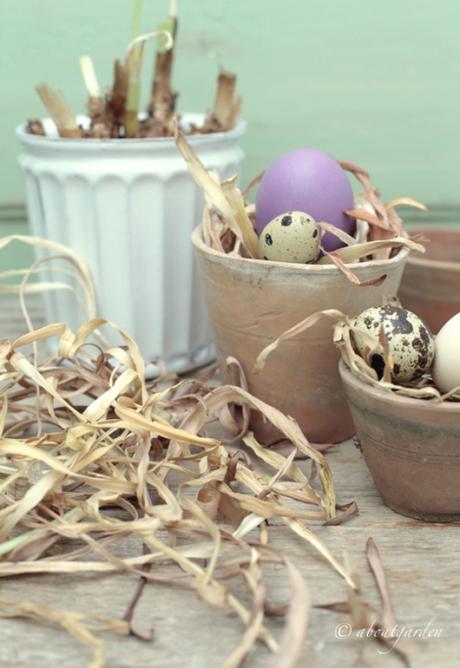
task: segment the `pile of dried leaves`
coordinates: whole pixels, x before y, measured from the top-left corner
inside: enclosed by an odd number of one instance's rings
[[[397,206],[405,205],[425,210],[425,206],[410,198],[397,198],[383,204],[367,173],[361,168],[349,162],[340,162],[343,169],[352,173],[363,187],[363,192],[355,197],[355,209],[345,212],[356,219],[355,237],[350,235],[328,223],[317,221],[323,235],[327,232],[334,234],[344,243],[343,247],[329,253],[321,245],[322,255],[316,264],[325,265],[335,264],[353,284],[364,286],[377,283],[362,283],[350,265],[357,262],[388,259],[404,248],[422,253],[426,250],[421,244],[407,238],[404,232],[402,222],[396,211]],[[218,252],[241,257],[258,259],[257,236],[254,228],[255,206],[248,201],[249,192],[261,180],[263,173],[256,176],[242,192],[237,186],[238,174],[221,183],[217,172],[207,172],[182,132],[178,131],[176,135],[176,144],[182,153],[197,184],[202,188],[206,203],[202,226],[202,233],[205,244]]]
[[[176,123],[181,122],[176,110],[178,94],[172,88],[172,73],[178,26],[176,3],[172,0],[168,18],[161,23],[158,31],[141,34],[140,25],[143,0],[135,0],[133,23],[133,38],[128,47],[123,60],[115,59],[114,66],[113,82],[106,95],[101,91],[90,56],[83,56],[80,60],[82,75],[89,95],[87,106],[89,119],[88,124],[81,123],[69,105],[60,89],[54,91],[46,84],[38,85],[36,89],[48,113],[54,122],[60,137],[100,139],[119,138],[152,138],[173,136]],[[205,134],[231,130],[236,124],[242,102],[236,91],[236,75],[222,70],[217,79],[217,89],[213,107],[201,125],[189,124],[183,130],[189,134]],[[140,115],[141,74],[147,41],[157,37],[157,51],[152,76],[151,92],[145,115]],[[39,119],[28,120],[27,133],[46,136],[45,127]]]
[[[0,597],[0,617],[19,617],[59,626],[93,649],[92,668],[104,665],[104,642],[98,633],[105,631],[147,639],[133,628],[132,616],[143,587],[148,582],[191,589],[207,604],[234,611],[244,628],[240,642],[223,664],[227,668],[239,666],[258,640],[274,654],[272,667],[296,667],[308,624],[310,600],[304,579],[286,555],[272,546],[271,535],[281,524],[287,527],[311,548],[316,549],[347,583],[350,593],[348,602],[331,604],[327,609],[350,614],[354,628],[382,628],[377,616],[357,593],[357,579],[346,565],[336,558],[311,527],[317,523],[339,524],[356,512],[356,504],[337,506],[333,480],[326,458],[309,444],[296,422],[249,394],[242,371],[236,359],[227,359],[235,384],[219,387],[213,379],[213,370],[204,371],[192,378],[163,377],[148,381],[145,377],[145,365],[135,342],[111,323],[93,317],[94,297],[86,263],[63,245],[31,237],[12,236],[0,240],[0,250],[15,241],[41,246],[68,260],[83,289],[91,319],[73,333],[63,324],[53,324],[34,330],[25,305],[25,293],[53,289],[47,282],[28,282],[48,259],[37,261],[30,269],[2,272],[0,279],[21,278],[17,285],[0,285],[0,293],[18,292],[29,331],[15,341],[0,340],[0,577],[34,574],[124,573],[139,578],[139,587],[123,619],[107,619]],[[258,410],[283,433],[289,447],[287,456],[262,447],[248,429],[249,410]],[[274,611],[267,598],[263,567],[267,562],[283,565],[293,592],[288,607]],[[384,603],[383,624],[388,617],[389,594],[377,552],[367,553]],[[270,631],[265,618],[273,614],[284,616],[284,629],[278,641]],[[139,556],[123,557],[117,549],[128,536],[139,545]],[[103,342],[103,327],[113,327],[120,335],[120,345],[109,347]],[[234,592],[241,580],[245,583],[251,605]],[[56,344],[53,356],[39,348],[51,338]]]

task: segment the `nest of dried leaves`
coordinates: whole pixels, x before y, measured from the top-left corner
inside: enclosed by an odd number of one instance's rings
[[[316,263],[322,265],[334,264],[353,283],[360,286],[376,285],[383,277],[370,282],[362,282],[349,265],[358,262],[387,259],[394,256],[403,248],[424,253],[424,246],[405,235],[402,221],[397,212],[398,207],[404,205],[426,210],[424,205],[410,198],[396,198],[384,204],[380,199],[377,189],[372,185],[369,175],[360,167],[351,163],[341,161],[340,165],[357,179],[364,190],[355,197],[355,208],[346,212],[356,220],[355,236],[350,235],[326,222],[317,221],[323,235],[327,232],[334,234],[344,243],[343,247],[329,253],[321,245],[322,255]],[[182,132],[178,131],[176,135],[176,144],[182,153],[197,184],[202,188],[206,203],[203,217],[202,232],[204,243],[216,251],[229,255],[258,259],[257,237],[254,227],[255,205],[249,202],[249,195],[252,189],[261,180],[263,172],[252,179],[242,192],[238,186],[238,175],[221,182],[217,173],[207,171],[195,153]]]
[[[402,383],[395,383],[393,379],[393,367],[394,363],[389,345],[382,327],[377,338],[355,327],[355,319],[335,309],[329,309],[312,314],[284,332],[274,341],[261,352],[256,361],[255,367],[257,371],[263,368],[268,357],[285,341],[293,338],[313,327],[321,320],[328,319],[332,321],[331,328],[331,337],[340,351],[342,359],[353,374],[364,383],[391,392],[411,398],[441,402],[446,401],[460,401],[460,388],[455,388],[448,393],[443,394],[436,388],[431,373],[426,373],[410,382]],[[379,361],[379,371],[377,371],[373,362],[377,354]],[[386,301],[400,305],[396,297]],[[361,342],[359,349],[363,350],[362,354],[358,353],[357,340]]]

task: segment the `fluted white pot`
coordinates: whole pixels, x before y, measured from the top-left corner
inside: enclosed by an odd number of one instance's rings
[[[16,131],[23,148],[19,161],[25,176],[28,217],[33,234],[66,244],[86,258],[94,280],[100,316],[114,321],[137,341],[146,359],[163,359],[171,371],[186,371],[210,361],[213,355],[210,331],[199,287],[197,272],[190,238],[192,230],[201,220],[203,200],[172,138],[142,139],[77,140],[29,135],[22,125]],[[206,167],[217,169],[225,179],[239,170],[244,155],[238,141],[245,130],[245,122],[241,122],[230,132],[190,136],[189,141]],[[64,290],[46,294],[45,302],[47,318],[52,322],[63,321],[74,329],[85,319],[84,310]],[[182,121],[200,123],[203,117],[197,114],[187,114]],[[53,131],[52,121],[45,120],[46,131]]]

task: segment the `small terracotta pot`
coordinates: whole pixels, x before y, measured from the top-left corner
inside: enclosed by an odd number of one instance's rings
[[[250,391],[256,396],[295,418],[309,439],[316,443],[341,442],[355,432],[346,402],[337,369],[339,354],[332,342],[332,321],[326,318],[300,336],[284,343],[268,358],[265,368],[258,374],[254,374],[253,367],[258,354],[284,331],[312,313],[329,308],[338,309],[352,316],[371,306],[380,304],[384,296],[396,296],[408,252],[404,250],[390,260],[356,263],[349,265],[360,279],[368,281],[386,275],[384,282],[376,287],[356,287],[333,265],[307,265],[275,262],[230,256],[211,249],[204,244],[200,227],[193,232],[192,239],[198,258],[202,286],[213,330],[215,346],[221,370],[225,376],[225,360],[228,355],[238,358],[246,374]],[[253,415],[251,425],[261,442],[271,442],[279,436],[257,415]]]
[[[460,519],[460,403],[439,403],[406,397],[371,386],[358,379],[341,360],[339,369],[364,457],[375,483],[386,505],[401,514],[428,521],[456,521]]]
[[[424,237],[430,241],[426,243],[426,253],[421,256],[410,256],[404,272],[399,295],[402,304],[419,315],[436,334],[444,323],[460,311],[460,230],[445,228],[421,228],[411,229],[410,236],[422,233]]]

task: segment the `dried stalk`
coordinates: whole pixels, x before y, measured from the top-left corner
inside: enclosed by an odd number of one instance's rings
[[[153,80],[150,100],[147,111],[149,115],[161,124],[172,128],[172,121],[174,114],[177,94],[173,92],[172,85],[172,71],[174,59],[174,49],[177,36],[178,24],[175,3],[171,3],[170,13],[168,18],[160,25],[159,30],[166,31],[172,36],[173,43],[168,45],[167,41],[163,38],[158,39],[158,46],[154,65]]]
[[[60,136],[66,138],[79,138],[83,136],[83,131],[79,126],[75,115],[67,103],[61,90],[54,91],[46,84],[41,84],[36,86],[36,90],[40,97],[48,113],[54,121]]]
[[[82,75],[88,94],[88,114],[90,118],[91,130],[92,135],[101,138],[110,138],[110,130],[107,123],[106,114],[106,104],[101,94],[94,67],[92,60],[89,56],[80,56],[80,66]]]
[[[202,132],[215,132],[232,130],[235,125],[241,109],[241,98],[236,92],[236,84],[237,78],[235,74],[222,70],[219,75],[217,81],[217,87],[212,111],[208,114],[203,125]]]

